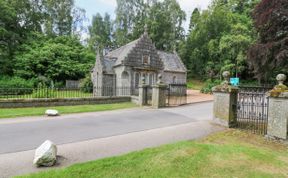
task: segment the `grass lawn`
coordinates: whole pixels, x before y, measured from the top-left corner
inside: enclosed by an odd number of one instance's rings
[[[136,107],[136,105],[132,103],[119,103],[115,104],[107,104],[89,105],[69,106],[65,106],[47,107],[27,108],[0,109],[0,118],[11,118],[27,116],[32,116],[43,115],[47,109],[55,109],[57,110],[61,113],[59,114],[78,113],[88,112],[103,111],[112,110],[129,108]]]
[[[109,178],[113,177],[122,178],[132,178],[136,177],[153,178],[196,178],[200,177],[207,178],[213,177],[217,178],[234,177],[251,177],[267,178],[288,177],[288,150],[286,146],[280,144],[267,141],[262,137],[236,130],[229,130],[208,137],[202,140],[182,142],[178,143],[132,153],[118,157],[114,157],[86,163],[82,164],[77,164],[64,169],[53,170],[36,174],[29,175],[22,177],[33,178],[97,178]]]
[[[200,80],[192,79],[188,79],[187,84],[188,89],[199,90],[201,90],[204,86],[205,84],[206,83]]]

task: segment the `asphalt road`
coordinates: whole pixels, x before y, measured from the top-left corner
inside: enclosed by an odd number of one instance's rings
[[[68,115],[52,118],[42,117],[24,118],[16,120],[11,119],[5,120],[7,119],[0,120],[0,154],[19,152],[28,150],[32,150],[36,148],[47,139],[52,141],[58,145],[108,137],[141,131],[180,125],[182,124],[203,121],[208,121],[212,119],[212,102],[205,103],[193,104],[175,108],[167,108],[159,110],[149,109],[133,109],[94,113],[88,113]]]

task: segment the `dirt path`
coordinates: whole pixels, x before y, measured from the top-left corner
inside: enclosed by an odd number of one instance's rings
[[[204,94],[202,93],[198,90],[187,90],[187,103],[195,103],[207,101],[213,101],[213,95],[209,94]]]

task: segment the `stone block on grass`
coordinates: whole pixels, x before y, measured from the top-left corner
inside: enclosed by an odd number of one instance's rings
[[[59,116],[59,112],[56,110],[52,110],[50,109],[45,111],[45,115],[50,116]]]

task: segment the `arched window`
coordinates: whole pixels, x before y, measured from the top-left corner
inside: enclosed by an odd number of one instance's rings
[[[96,84],[98,88],[100,84],[99,83],[99,73],[97,71],[96,78]]]
[[[129,73],[126,71],[124,71],[121,76],[122,82],[122,87],[129,87],[130,86],[129,77]]]
[[[149,85],[152,86],[153,84],[153,74],[149,74]]]
[[[140,75],[137,71],[137,73],[135,73],[135,88],[138,88],[140,83]]]
[[[122,79],[129,79],[129,73],[126,71],[125,70],[122,74]]]
[[[173,84],[176,84],[177,80],[176,76],[173,76]]]

